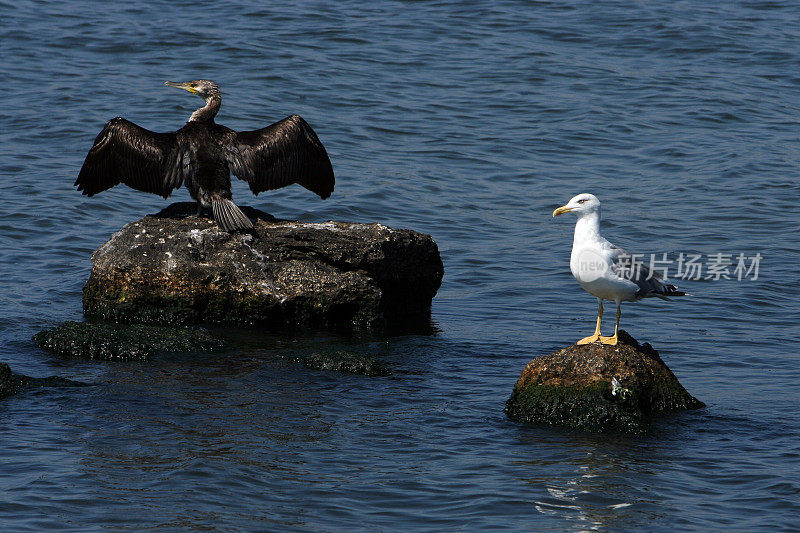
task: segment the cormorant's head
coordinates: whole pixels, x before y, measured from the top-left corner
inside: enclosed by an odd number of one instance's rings
[[[214,82],[207,80],[193,80],[187,82],[179,83],[167,81],[166,80],[165,85],[182,89],[206,99],[215,96],[219,96],[220,92],[218,87]]]

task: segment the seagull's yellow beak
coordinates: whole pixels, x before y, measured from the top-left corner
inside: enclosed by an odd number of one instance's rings
[[[178,88],[185,90],[193,94],[197,94],[197,90],[188,82],[181,83],[166,81],[164,84],[167,86]]]
[[[562,214],[569,212],[573,210],[573,208],[565,206],[562,206],[553,211],[552,216],[555,217]]]

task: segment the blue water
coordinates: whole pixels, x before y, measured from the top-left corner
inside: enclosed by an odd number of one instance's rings
[[[34,390],[0,401],[0,529],[7,531],[73,530],[378,531],[799,530],[800,526],[800,267],[800,8],[796,2],[351,2],[216,1],[209,7],[183,0],[105,3],[65,0],[0,2],[0,199],[0,358],[19,374],[56,375],[96,384],[87,388]],[[337,176],[336,192],[324,202],[298,186],[253,197],[242,182],[234,188],[235,199],[288,219],[382,222],[433,234],[443,256],[446,277],[431,309],[439,334],[388,338],[238,334],[242,347],[220,356],[163,357],[150,362],[92,363],[55,357],[34,347],[29,337],[44,327],[81,317],[81,290],[90,270],[89,254],[121,226],[169,203],[121,186],[88,200],[71,187],[92,140],[108,119],[120,115],[154,131],[178,129],[201,100],[161,84],[201,77],[219,82],[225,96],[218,122],[237,129],[256,129],[295,112],[308,119],[329,151]],[[574,220],[550,213],[579,192],[593,192],[603,201],[605,236],[636,253],[762,254],[758,280],[678,281],[693,297],[624,305],[622,328],[655,346],[688,390],[709,406],[661,420],[653,437],[593,436],[511,423],[501,410],[527,360],[585,337],[593,328],[597,301],[577,285],[567,269]],[[328,348],[368,353],[393,367],[393,378],[375,378],[309,371],[293,359]],[[182,188],[170,200],[188,199]]]

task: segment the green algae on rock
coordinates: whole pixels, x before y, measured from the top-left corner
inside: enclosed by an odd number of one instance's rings
[[[648,344],[641,345],[626,332],[620,330],[618,346],[610,346],[597,343],[570,346],[551,354],[535,358],[525,367],[506,404],[505,411],[510,419],[521,422],[555,425],[575,430],[591,432],[619,432],[640,434],[649,432],[651,418],[668,412],[701,408],[706,405],[688,393],[652,347]]]
[[[45,330],[32,336],[34,343],[41,348],[66,357],[77,357],[96,360],[144,360],[154,355],[163,353],[206,352],[217,351],[226,348],[226,343],[216,338],[201,328],[179,327],[166,327],[136,324],[128,325],[68,321],[54,328]]]
[[[211,323],[244,326],[352,326],[378,327],[429,318],[431,302],[441,283],[443,268],[438,249],[431,236],[404,229],[394,229],[378,224],[362,224],[335,222],[317,223],[278,221],[266,213],[245,206],[241,209],[255,222],[253,234],[230,234],[219,229],[213,220],[194,216],[194,203],[175,203],[157,214],[126,225],[92,255],[93,269],[84,289],[84,315],[114,322],[151,323],[165,325]]]

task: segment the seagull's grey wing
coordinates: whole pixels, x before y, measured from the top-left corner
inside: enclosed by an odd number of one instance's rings
[[[227,142],[226,152],[232,174],[247,182],[255,195],[262,191],[280,188],[295,183],[299,184],[324,198],[329,197],[334,188],[335,181],[331,162],[324,147],[308,123],[298,115],[292,115],[265,128],[252,131],[234,132]]]
[[[638,288],[636,296],[637,299],[654,296],[665,299],[669,296],[682,296],[686,294],[676,287],[663,281],[663,276],[657,271],[653,272],[637,257],[635,257],[626,250],[610,243],[611,271],[618,276],[634,283]]]
[[[180,187],[183,181],[183,171],[182,158],[175,133],[156,133],[141,127],[123,118],[118,117],[109,121],[96,138],[92,147],[87,155],[74,185],[85,195],[92,196],[118,184],[123,183],[135,189],[168,197],[174,189]]]

